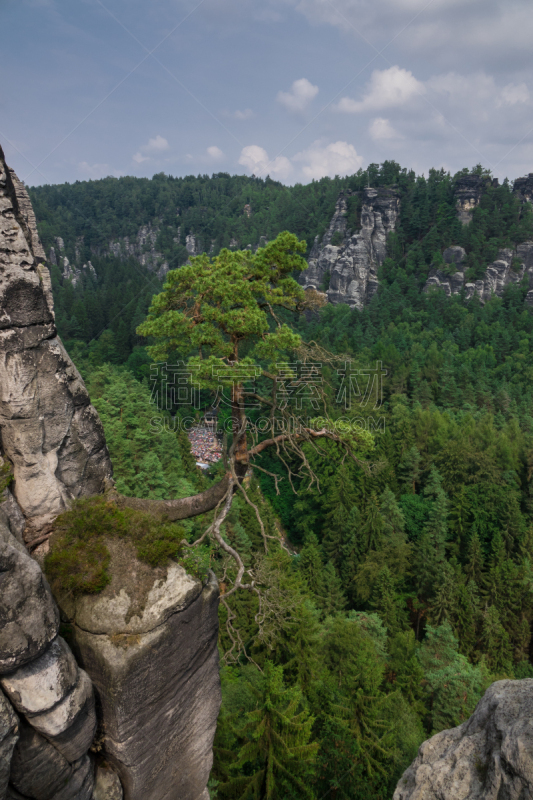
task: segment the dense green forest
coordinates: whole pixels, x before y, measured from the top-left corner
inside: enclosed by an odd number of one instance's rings
[[[363,370],[381,361],[385,371],[383,404],[371,413],[380,419],[369,469],[343,456],[336,442],[327,442],[321,451],[304,446],[320,487],[298,476],[290,483],[274,454],[263,455],[249,489],[272,536],[282,530],[290,547],[272,545],[265,555],[256,515],[240,496],[235,499],[223,533],[258,576],[268,605],[258,625],[256,595],[243,592],[231,598],[241,645],[232,650],[225,609],[221,609],[222,701],[210,791],[216,798],[266,798],[266,784],[276,800],[335,798],[339,800],[390,800],[395,784],[425,738],[468,718],[488,684],[501,677],[533,677],[531,634],[533,608],[533,315],[524,303],[527,287],[515,284],[483,305],[477,300],[422,292],[431,264],[442,263],[442,249],[456,243],[467,250],[469,277],[477,280],[500,248],[533,239],[532,209],[519,203],[508,183],[496,187],[487,179],[481,203],[465,228],[457,221],[453,193],[456,176],[433,170],[426,179],[389,162],[371,167],[372,185],[397,185],[402,197],[400,225],[390,237],[378,292],[363,312],[333,305],[303,317],[287,313],[286,321],[307,341],[315,341],[329,358],[321,365],[330,417],[346,414],[336,401],[343,380],[337,365],[348,359]],[[119,490],[127,495],[181,497],[206,487],[216,476],[217,468],[204,475],[195,467],[186,436],[169,424],[153,431],[146,343],[134,332],[159,284],[152,274],[127,261],[92,258],[98,278],[87,277],[75,289],[56,272],[53,282],[61,329],[74,360],[81,368],[105,428]],[[46,246],[61,235],[69,248],[79,235],[107,237],[129,235],[158,215],[168,225],[226,244],[233,235],[244,245],[289,229],[310,241],[327,226],[340,188],[361,189],[369,178],[363,174],[289,189],[273,182],[231,177],[124,179],[33,189],[32,197]],[[160,244],[175,267],[187,257]],[[195,537],[206,521],[188,521],[188,535]],[[349,225],[357,228],[357,203],[353,203]],[[252,217],[241,214],[244,202],[252,205]],[[213,549],[212,565],[222,557]]]

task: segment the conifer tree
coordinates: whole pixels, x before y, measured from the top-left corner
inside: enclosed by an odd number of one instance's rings
[[[312,798],[313,794],[308,782],[310,768],[316,756],[318,745],[310,740],[314,719],[304,705],[301,692],[296,688],[286,688],[283,681],[283,669],[267,662],[265,666],[264,677],[259,688],[251,687],[257,702],[257,708],[246,715],[246,722],[236,733],[241,745],[238,758],[230,769],[236,776],[218,787],[222,796],[242,800],[283,800],[287,789],[294,790],[301,798]]]

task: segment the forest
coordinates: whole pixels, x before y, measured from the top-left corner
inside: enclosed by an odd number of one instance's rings
[[[476,299],[422,291],[431,266],[443,264],[442,251],[452,244],[466,248],[469,280],[479,279],[500,249],[533,239],[533,214],[513,194],[511,184],[495,185],[480,165],[455,176],[433,169],[425,178],[388,161],[356,176],[288,188],[271,181],[219,175],[175,179],[160,174],[149,180],[126,178],[33,188],[31,195],[46,251],[60,235],[68,253],[80,235],[97,272],[74,285],[54,267],[52,273],[59,328],[104,424],[119,493],[141,497],[187,497],[220,478],[222,463],[204,473],[196,467],[185,432],[169,414],[154,432],[149,351],[156,341],[136,332],[162,282],[134,260],[90,253],[113,237],[133,235],[140,225],[161,221],[159,247],[172,268],[188,261],[183,237],[192,231],[204,241],[216,241],[215,256],[235,237],[243,247],[287,230],[310,245],[329,223],[340,190],[360,191],[367,184],[398,187],[401,199],[400,225],[390,236],[378,292],[362,311],[331,305],[301,314],[286,309],[282,322],[313,349],[323,382],[322,402],[330,419],[369,417],[367,409],[341,407],[345,363],[364,373],[379,363],[383,374],[383,398],[371,408],[370,445],[364,458],[349,458],[336,440],[301,447],[316,481],[300,470],[297,459],[284,464],[271,449],[261,454],[248,489],[270,538],[267,553],[255,510],[238,494],[224,523],[223,536],[240,554],[262,588],[265,603],[259,619],[257,594],[240,590],[231,597],[231,614],[221,605],[220,645],[223,693],[209,792],[214,799],[391,800],[395,785],[425,739],[468,718],[487,686],[497,679],[533,677],[531,632],[533,609],[533,315],[524,301],[528,288],[517,283],[483,305]],[[482,199],[467,227],[457,220],[453,191],[456,178],[471,172],[487,177]],[[210,519],[208,514],[185,523],[190,542],[200,536]],[[215,570],[227,567],[219,547],[204,544],[205,556]],[[357,230],[359,207],[355,194],[347,225]],[[212,403],[212,391],[202,388],[202,408]],[[311,397],[301,410],[317,413]],[[252,216],[241,213],[245,203],[252,207]]]

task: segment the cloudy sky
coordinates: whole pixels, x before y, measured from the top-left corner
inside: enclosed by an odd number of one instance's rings
[[[273,177],[289,184],[354,172],[370,163],[392,158],[420,173],[437,166],[454,171],[480,162],[501,179],[533,172],[533,5],[527,0],[148,0],[0,0],[0,141],[10,163],[29,185],[124,175],[151,176],[159,171],[179,175],[224,171]]]

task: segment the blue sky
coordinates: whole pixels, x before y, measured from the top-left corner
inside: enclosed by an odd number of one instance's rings
[[[253,0],[0,0],[1,49],[0,56],[0,140],[9,162],[28,184],[55,183],[114,175],[150,176],[159,171],[177,175],[222,172],[269,175],[290,184],[336,174],[350,174],[372,162],[394,159],[420,173],[434,167],[455,170],[480,162],[501,179],[533,172],[533,8],[526,0]]]

